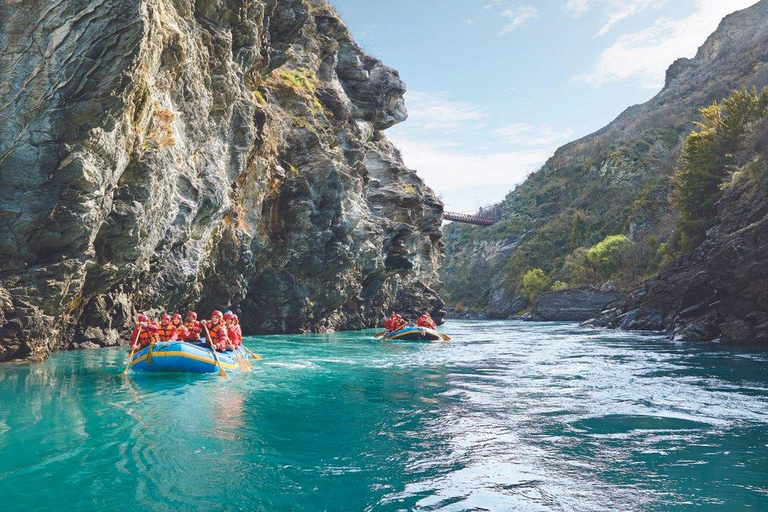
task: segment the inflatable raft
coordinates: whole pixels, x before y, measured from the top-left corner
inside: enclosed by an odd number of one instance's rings
[[[132,371],[155,372],[181,372],[204,373],[218,373],[218,367],[210,348],[198,344],[181,341],[167,341],[165,342],[158,342],[143,349],[134,354]],[[234,352],[217,352],[220,363],[225,371],[238,369],[237,358]]]
[[[432,329],[421,327],[415,327],[409,326],[397,331],[386,333],[382,338],[386,339],[402,341],[434,341],[442,339],[440,334],[436,331]]]

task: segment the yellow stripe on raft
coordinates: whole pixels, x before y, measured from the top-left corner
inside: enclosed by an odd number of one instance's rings
[[[152,351],[152,358],[161,357],[173,357],[171,356],[186,358],[211,364],[212,366],[216,366],[216,362],[212,357],[208,358],[180,351],[160,351],[156,352]],[[227,363],[220,360],[222,367],[232,370],[239,367],[235,364]],[[133,365],[146,360],[146,353],[134,361]]]
[[[401,333],[397,335],[388,337],[391,339],[398,339],[403,336],[411,335],[415,331],[409,331],[407,332]],[[425,328],[423,333],[434,333],[437,337],[438,335],[438,340],[434,340],[432,341],[437,341],[441,338],[439,333],[436,331],[431,329]]]

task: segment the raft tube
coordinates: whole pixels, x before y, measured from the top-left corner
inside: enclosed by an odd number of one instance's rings
[[[386,333],[383,337],[385,339],[404,341],[432,341],[441,340],[441,335],[436,331],[429,328],[409,326],[390,333]]]
[[[158,342],[137,352],[133,358],[132,370],[147,372],[180,372],[203,373],[218,373],[218,367],[210,348],[196,344],[183,341],[167,341],[165,342]],[[226,371],[238,369],[237,359],[234,352],[216,352],[222,367]]]

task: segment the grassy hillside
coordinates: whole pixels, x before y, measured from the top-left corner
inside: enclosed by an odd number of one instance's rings
[[[695,129],[702,109],[743,87],[768,85],[768,0],[764,0],[750,8],[728,16],[692,59],[679,59],[669,68],[664,89],[649,102],[628,109],[602,130],[560,148],[547,163],[491,210],[501,221],[489,228],[452,224],[445,229],[447,259],[442,272],[448,303],[496,316],[507,316],[526,308],[527,298],[522,292],[523,277],[532,270],[541,268],[551,286],[614,283],[617,287],[629,289],[653,274],[683,248],[696,241],[681,240],[676,229],[680,220],[676,209],[670,206],[680,154],[687,136]]]

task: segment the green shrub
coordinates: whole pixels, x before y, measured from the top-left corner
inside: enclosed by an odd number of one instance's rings
[[[564,282],[558,280],[553,283],[550,288],[550,291],[560,291],[568,289],[568,284]]]
[[[534,302],[539,295],[550,288],[550,278],[542,269],[536,268],[527,271],[522,279],[522,292],[527,297],[530,302]]]
[[[587,259],[595,271],[603,277],[607,277],[619,269],[622,265],[624,258],[632,247],[632,243],[625,235],[610,235],[587,251]]]
[[[763,89],[759,94],[755,88],[736,91],[729,97],[701,110],[702,121],[696,124],[699,129],[691,133],[687,138],[680,157],[680,167],[675,179],[673,202],[681,217],[679,225],[680,242],[682,250],[691,250],[704,240],[706,230],[713,225],[716,215],[716,204],[722,195],[721,187],[731,173],[735,155],[747,126],[768,114],[768,88]]]

